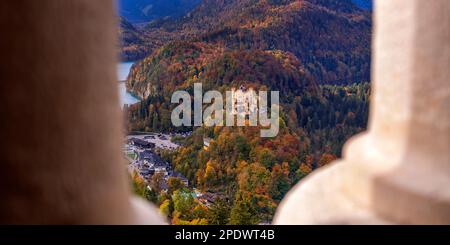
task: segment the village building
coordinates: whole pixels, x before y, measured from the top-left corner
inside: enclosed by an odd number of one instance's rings
[[[151,149],[155,148],[155,144],[138,138],[131,138],[129,141],[129,143],[130,145],[145,149]]]

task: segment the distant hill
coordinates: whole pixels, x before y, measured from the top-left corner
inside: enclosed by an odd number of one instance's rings
[[[183,16],[197,6],[202,0],[117,0],[119,9],[119,15],[124,17],[132,23],[136,23],[149,22],[156,19],[160,18],[169,17],[176,17]]]
[[[121,50],[121,55],[122,59],[127,60],[136,60],[148,54],[149,50],[145,44],[146,43],[144,34],[140,31],[135,28],[129,21],[122,17],[119,17],[119,21],[120,25],[119,31]]]

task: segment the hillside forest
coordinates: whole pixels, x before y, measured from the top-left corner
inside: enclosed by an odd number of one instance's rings
[[[171,138],[182,146],[174,150],[158,150],[158,154],[176,170],[189,180],[189,186],[184,186],[179,178],[169,177],[167,192],[160,188],[163,176],[156,174],[146,181],[136,174],[131,177],[135,192],[155,203],[173,224],[259,224],[270,223],[281,200],[292,187],[315,170],[324,166],[342,156],[342,145],[351,137],[365,130],[367,125],[370,97],[370,68],[371,14],[370,9],[360,7],[350,0],[204,0],[190,12],[180,17],[156,19],[140,29],[121,17],[122,56],[123,60],[138,60],[133,66],[126,82],[127,90],[141,99],[139,103],[125,107],[127,131],[174,133],[189,132],[189,136]],[[280,91],[280,132],[276,138],[260,138],[260,127],[174,127],[171,122],[171,112],[177,104],[171,104],[172,93],[178,90],[186,90],[192,94],[193,83],[202,83],[204,91],[213,89],[221,92],[240,87]],[[205,194],[211,200],[206,204],[195,197],[196,191]],[[210,144],[205,146],[206,138]]]

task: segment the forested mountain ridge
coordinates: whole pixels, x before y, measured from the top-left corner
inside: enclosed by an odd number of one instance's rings
[[[119,27],[120,47],[121,45],[120,54],[121,58],[125,60],[135,60],[139,59],[149,53],[149,49],[147,48],[145,35],[139,30],[136,29],[129,21],[122,17],[119,17],[119,21],[120,29]]]
[[[154,23],[146,28],[145,32],[148,40],[148,50],[155,50],[173,40],[181,40],[203,42],[229,49],[244,49],[277,50],[294,54],[302,64],[303,68],[314,78],[315,82],[322,84],[367,81],[370,75],[370,56],[371,22],[370,13],[359,8],[349,0],[336,1],[314,0],[242,0],[238,1],[206,0],[189,15],[184,18],[160,23]]]
[[[160,49],[151,56],[133,66],[126,85],[137,96],[144,99],[150,96],[170,96],[175,90],[188,89],[197,81],[203,84],[204,89],[217,89],[221,87],[238,87],[243,84],[257,88],[263,86],[279,91],[285,95],[302,93],[306,91],[314,93],[316,84],[301,65],[300,61],[292,53],[275,50],[243,49],[231,50],[219,45],[215,45],[202,42],[177,41],[167,45]]]

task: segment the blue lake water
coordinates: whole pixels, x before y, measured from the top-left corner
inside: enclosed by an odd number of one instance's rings
[[[119,82],[119,89],[121,105],[125,105],[126,104],[130,105],[139,102],[140,100],[132,95],[132,94],[126,91],[125,80],[126,80],[131,68],[133,64],[133,62],[124,62],[117,65],[117,75]]]

